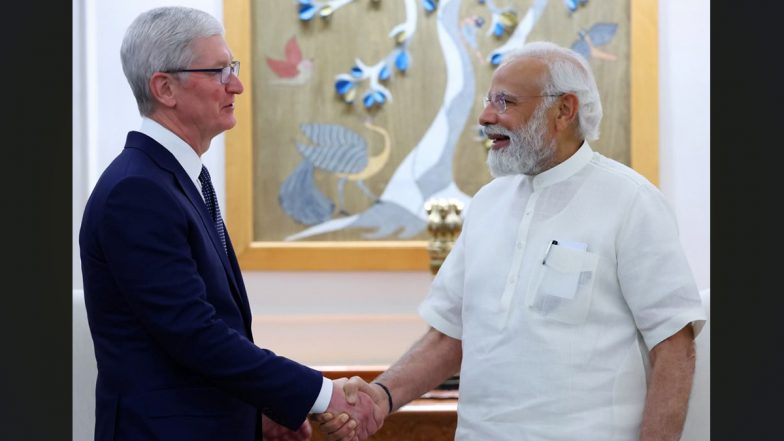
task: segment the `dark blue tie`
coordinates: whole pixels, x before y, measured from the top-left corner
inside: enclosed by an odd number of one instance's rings
[[[202,193],[208,210],[210,214],[225,251],[227,253],[224,224],[221,215],[215,191],[211,181],[210,175],[206,167],[202,166],[201,172],[199,176],[199,180],[202,185]]]

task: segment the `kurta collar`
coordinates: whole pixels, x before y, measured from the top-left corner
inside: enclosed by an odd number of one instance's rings
[[[584,141],[580,148],[570,157],[561,163],[552,168],[532,177],[529,177],[534,191],[562,181],[567,179],[575,174],[590,162],[593,155],[593,151],[586,140]]]

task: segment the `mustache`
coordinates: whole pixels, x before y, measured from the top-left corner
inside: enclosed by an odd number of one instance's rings
[[[482,127],[485,135],[500,135],[510,137],[514,134],[514,132],[503,127],[498,125],[487,125]]]

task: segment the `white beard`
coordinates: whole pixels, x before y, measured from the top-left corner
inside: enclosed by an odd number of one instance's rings
[[[545,171],[550,165],[555,154],[555,140],[551,138],[550,142],[545,142],[546,128],[545,114],[548,108],[543,101],[537,108],[528,123],[515,130],[509,130],[497,125],[489,125],[484,127],[485,133],[489,135],[493,134],[498,135],[508,136],[510,141],[508,146],[499,150],[491,149],[488,155],[487,162],[491,175],[495,177],[518,174],[535,175]]]

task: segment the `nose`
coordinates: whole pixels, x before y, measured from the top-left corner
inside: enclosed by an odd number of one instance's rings
[[[229,77],[229,80],[226,85],[227,87],[227,91],[234,94],[240,94],[244,91],[244,87],[241,81],[237,76],[232,73]]]
[[[482,111],[479,116],[478,121],[481,126],[496,124],[498,120],[498,114],[493,105],[487,105]]]

